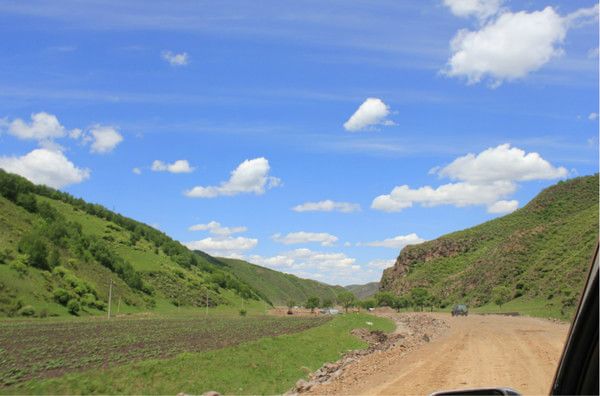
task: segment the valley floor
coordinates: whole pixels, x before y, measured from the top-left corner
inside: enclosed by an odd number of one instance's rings
[[[413,350],[407,351],[400,347],[394,347],[385,351],[369,355],[350,366],[343,374],[329,384],[313,387],[309,393],[316,394],[395,395],[424,395],[439,390],[459,389],[464,388],[509,386],[525,394],[548,394],[569,328],[567,324],[537,318],[494,315],[471,315],[467,317],[452,317],[448,314],[436,313],[424,313],[419,315],[431,316],[445,321],[450,327],[443,334]],[[382,315],[400,320],[404,314],[392,314],[388,312]]]

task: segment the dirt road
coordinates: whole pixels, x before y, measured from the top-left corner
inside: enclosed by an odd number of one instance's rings
[[[426,395],[437,390],[492,386],[509,386],[525,394],[548,394],[551,383],[568,330],[568,325],[535,318],[499,316],[484,316],[454,317],[442,314],[432,314],[437,318],[445,320],[450,328],[441,335],[411,351],[404,351],[400,348],[393,348],[387,351],[370,355],[357,362],[342,375],[330,383],[312,389],[310,393],[317,394],[387,395]]]

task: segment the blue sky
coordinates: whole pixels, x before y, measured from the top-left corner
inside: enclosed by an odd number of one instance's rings
[[[0,3],[0,167],[53,186],[155,226],[180,241],[215,254],[241,257],[272,268],[331,283],[346,284],[379,280],[383,268],[392,264],[401,247],[481,223],[523,206],[543,188],[565,178],[598,172],[598,10],[592,1],[395,1],[215,2],[57,1],[4,1]]]

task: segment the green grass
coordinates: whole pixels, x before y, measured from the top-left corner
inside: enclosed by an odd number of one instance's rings
[[[557,301],[537,298],[535,299],[527,299],[522,297],[510,301],[500,307],[500,306],[491,303],[471,309],[470,312],[474,313],[489,314],[497,314],[518,312],[521,315],[537,317],[561,319],[569,322],[573,319],[574,309],[571,309],[567,312],[561,312],[561,304]]]
[[[63,376],[55,379],[31,381],[15,387],[0,389],[1,393],[54,394],[174,394],[180,393],[200,394],[209,390],[215,390],[225,394],[278,394],[290,389],[299,378],[303,378],[326,362],[338,360],[345,351],[367,347],[365,343],[350,334],[351,329],[362,327],[391,331],[395,326],[390,320],[363,314],[346,314],[337,317],[323,325],[295,334],[265,338],[231,347],[200,353],[185,353],[168,360],[150,360],[104,370],[96,370]],[[365,322],[373,322],[371,327]]]

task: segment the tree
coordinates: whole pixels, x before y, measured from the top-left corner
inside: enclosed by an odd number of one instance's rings
[[[377,292],[374,297],[377,304],[377,306],[384,306],[393,307],[395,298],[394,294],[390,292]]]
[[[291,315],[292,314],[293,314],[292,308],[295,306],[295,301],[290,299],[290,300],[287,301],[288,312],[287,313]]]
[[[332,299],[326,298],[327,299],[323,299],[321,304],[321,308],[329,308],[333,307],[334,303],[333,303]]]
[[[494,287],[492,291],[492,295],[494,303],[500,307],[504,304],[510,300],[511,294],[511,290],[506,286],[496,286],[498,287]]]
[[[345,312],[347,313],[349,308],[353,306],[355,304],[356,298],[354,294],[348,291],[344,291],[339,294],[337,298],[339,303],[345,308]]]
[[[320,300],[319,297],[313,296],[314,297],[309,297],[306,303],[306,308],[308,308],[312,311],[310,312],[313,313],[315,308],[318,308],[320,304]]]
[[[410,302],[408,298],[404,296],[399,296],[394,299],[392,307],[399,313],[400,309],[408,307],[410,304]]]
[[[371,298],[372,299],[367,299],[360,302],[360,304],[363,308],[368,310],[369,309],[373,308],[378,305],[377,304],[376,300]]]
[[[419,309],[422,310],[427,301],[429,297],[429,294],[427,290],[423,288],[413,288],[411,291],[410,298],[414,307]]]

